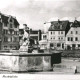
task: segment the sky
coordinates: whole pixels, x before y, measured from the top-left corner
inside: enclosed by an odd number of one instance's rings
[[[33,29],[44,29],[44,26],[46,29],[48,25],[49,27],[50,23],[43,24],[45,23],[43,22],[48,22],[58,20],[58,19],[63,20],[67,20],[74,21],[76,16],[77,21],[78,20],[80,20],[80,0],[0,0],[0,9],[1,13],[14,16],[15,18],[16,16],[16,18],[20,24],[20,28],[23,28],[23,24],[27,24],[28,26],[29,27]]]

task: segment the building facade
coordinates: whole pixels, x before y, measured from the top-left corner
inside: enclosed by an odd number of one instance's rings
[[[41,39],[41,30],[34,30],[30,29],[30,38],[31,38],[39,42]]]
[[[17,19],[12,16],[8,15],[10,16],[6,15],[3,15],[5,14],[0,13],[0,50],[13,49],[19,49],[19,24],[17,20]]]
[[[69,21],[63,21],[57,20],[59,21],[55,21],[51,22],[51,25],[48,31],[48,43],[50,44],[50,48],[57,49],[57,50],[61,50],[65,49],[65,37],[68,32],[69,28],[70,30],[70,25]]]
[[[40,41],[39,42],[40,49],[48,49],[48,34],[46,33],[42,33],[42,36]]]
[[[67,34],[66,37],[66,42],[65,40],[66,48],[67,49],[72,49],[70,50],[75,49],[80,49],[80,22],[76,20],[72,23],[71,22],[71,26],[70,29]]]

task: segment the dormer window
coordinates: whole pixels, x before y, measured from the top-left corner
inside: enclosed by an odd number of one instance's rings
[[[71,31],[71,34],[73,34],[73,31]]]
[[[10,22],[12,22],[12,18],[11,17]]]
[[[62,25],[60,25],[60,29],[62,29]]]
[[[8,22],[13,23],[13,21],[14,21],[12,16],[9,16]]]
[[[54,25],[52,25],[52,29],[54,29]]]

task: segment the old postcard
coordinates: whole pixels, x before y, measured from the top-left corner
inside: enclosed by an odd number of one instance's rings
[[[80,76],[80,8],[80,1],[78,0],[5,0],[0,0],[0,77],[3,79],[8,79],[6,78],[13,79],[18,79],[29,80],[27,79],[40,80],[42,79],[47,80],[58,80],[62,79],[67,80],[76,80],[80,79],[79,74]]]

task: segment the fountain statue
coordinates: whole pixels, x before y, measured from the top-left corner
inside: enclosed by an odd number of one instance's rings
[[[29,33],[25,31],[27,30],[24,29],[24,33],[22,39],[21,38],[21,43],[19,51],[27,51],[28,52],[29,39]]]

